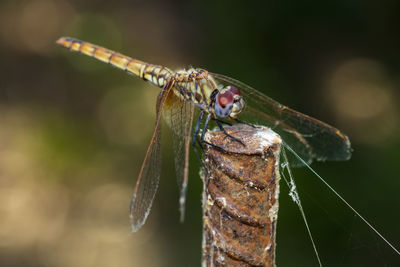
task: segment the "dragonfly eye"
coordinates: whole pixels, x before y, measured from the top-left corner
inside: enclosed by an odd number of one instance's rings
[[[240,90],[233,86],[227,86],[226,89],[230,91],[234,96],[239,96],[239,97],[243,95],[241,94]]]
[[[234,100],[234,96],[230,90],[225,89],[221,91],[216,95],[216,100],[214,109],[217,116],[221,118],[224,118],[229,116],[231,112],[233,105]]]
[[[219,105],[224,108],[225,107],[228,105],[233,103],[234,98],[232,93],[228,90],[224,90],[218,94],[216,98]]]

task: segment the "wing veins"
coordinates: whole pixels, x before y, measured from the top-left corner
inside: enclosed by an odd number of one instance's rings
[[[161,118],[162,110],[168,95],[174,83],[174,80],[169,80],[158,96],[156,108],[156,120],[154,132],[141,167],[132,198],[130,209],[131,227],[133,232],[135,232],[143,225],[146,220],[152,205],[156,191],[157,191],[160,176],[161,164],[161,145],[160,141],[161,123]]]

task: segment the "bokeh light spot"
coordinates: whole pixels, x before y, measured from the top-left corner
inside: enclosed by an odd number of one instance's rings
[[[392,85],[392,82],[384,67],[379,62],[368,59],[360,58],[362,59],[353,59],[343,63],[334,70],[328,83],[328,103],[331,103],[331,107],[337,115],[341,124],[345,125],[358,140],[369,143],[376,143],[386,139],[397,131],[399,118],[395,101],[395,92]]]
[[[63,27],[63,21],[74,15],[74,10],[69,3],[62,1],[41,0],[39,1],[11,1],[6,5],[3,6],[0,12],[0,36],[4,42],[15,49],[25,50],[31,52],[38,53],[44,55],[48,55],[50,50],[54,47],[54,43],[60,32]]]
[[[155,88],[150,88],[146,86],[133,86],[131,87],[124,87],[111,90],[104,98],[99,108],[99,118],[110,141],[116,144],[140,146],[145,142],[149,141],[154,127],[156,98],[159,91]],[[140,98],[140,102],[136,100]]]

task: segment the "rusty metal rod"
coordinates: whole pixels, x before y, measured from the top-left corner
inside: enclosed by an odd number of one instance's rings
[[[202,266],[275,266],[275,253],[276,245],[275,241],[278,210],[279,182],[280,178],[279,171],[279,157],[281,145],[281,137],[268,128],[238,124],[233,126],[224,128],[229,134],[241,140],[245,146],[227,136],[221,131],[210,131],[206,133],[205,140],[214,146],[205,146],[204,170],[202,176],[204,185],[203,192],[203,225]]]

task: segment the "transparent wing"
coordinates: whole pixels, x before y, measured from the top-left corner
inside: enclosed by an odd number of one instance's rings
[[[179,186],[180,194],[179,202],[180,206],[181,221],[185,220],[184,219],[186,195],[188,181],[189,159],[189,152],[191,137],[191,131],[193,122],[194,106],[192,102],[182,100],[176,96],[174,92],[171,90],[165,103],[163,115],[172,132],[173,138],[173,144],[175,160],[175,167],[178,185]]]
[[[168,82],[164,88],[160,93],[157,100],[156,111],[156,122],[154,132],[151,140],[143,163],[139,174],[132,198],[130,208],[131,227],[133,232],[136,232],[144,223],[150,211],[159,183],[161,166],[161,145],[160,141],[161,123],[161,116],[163,107],[171,88],[173,84],[172,82]]]
[[[218,74],[212,74],[213,78],[217,81],[225,85],[231,85],[237,87],[241,92],[246,103],[245,109],[241,114],[239,119],[253,123],[267,125],[280,134],[285,143],[298,153],[303,159],[309,163],[314,159],[319,161],[332,160],[346,160],[350,158],[352,149],[348,137],[335,128],[323,122],[289,108],[268,97],[245,84],[232,78]]]

